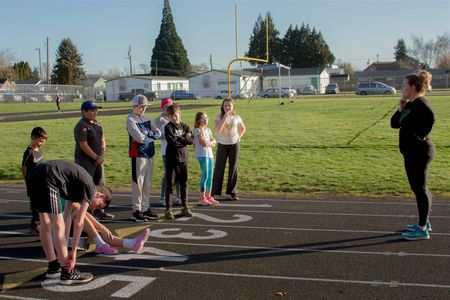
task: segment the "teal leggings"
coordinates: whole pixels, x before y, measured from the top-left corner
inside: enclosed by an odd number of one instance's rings
[[[213,171],[214,167],[214,162],[213,158],[203,157],[198,157],[197,159],[199,163],[201,171],[200,187],[200,191],[202,192],[206,191],[210,192],[212,188]]]

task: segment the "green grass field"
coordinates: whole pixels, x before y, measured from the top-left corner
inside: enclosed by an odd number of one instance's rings
[[[377,97],[301,97],[280,106],[278,99],[238,100],[236,107],[237,113],[242,117],[247,127],[247,133],[242,140],[239,167],[239,190],[241,194],[275,194],[288,197],[307,194],[311,196],[322,195],[380,197],[411,196],[403,166],[402,157],[397,148],[398,131],[390,128],[389,121],[398,101],[398,95],[394,97],[381,96]],[[2,147],[0,162],[0,183],[12,183],[21,182],[20,166],[23,152],[29,141],[29,134],[33,126],[44,126],[50,137],[43,149],[45,159],[62,159],[73,160],[74,141],[73,128],[80,117],[16,122],[7,122],[0,116],[1,141]],[[99,114],[99,121],[103,124],[107,143],[105,168],[107,183],[117,190],[130,190],[130,163],[127,155],[128,139],[125,124],[126,114],[110,116],[102,115],[105,111],[129,107],[129,103],[105,103]],[[434,195],[441,198],[449,198],[450,171],[448,164],[450,160],[448,132],[450,132],[450,110],[448,106],[449,96],[428,96],[435,111],[437,120],[432,135],[438,153],[430,168],[429,185]],[[195,113],[202,110],[207,112],[212,122],[220,108],[220,100],[201,100],[197,101],[179,101],[182,108],[182,120],[192,127]],[[18,112],[33,112],[32,116],[43,114],[46,110],[56,115],[54,103],[42,104],[4,104],[0,106],[0,114]],[[192,193],[198,193],[199,167],[190,148],[189,186]],[[162,163],[157,142],[153,186],[152,191],[159,190],[162,173]],[[63,111],[78,110],[81,103],[63,103]],[[159,103],[151,103],[158,112],[149,112],[149,117],[153,119],[159,114]],[[195,105],[191,110],[183,107],[187,105]]]

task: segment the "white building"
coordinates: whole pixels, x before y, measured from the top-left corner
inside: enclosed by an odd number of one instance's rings
[[[228,89],[228,76],[227,71],[219,70],[213,70],[195,75],[189,77],[189,83],[190,91],[204,98],[215,98],[220,91]],[[248,95],[252,95],[255,91],[259,93],[260,83],[260,75],[261,74],[249,71],[240,71],[234,70],[230,72],[230,90],[239,91]]]
[[[271,88],[288,87],[290,82],[290,87],[295,89],[300,90],[309,85],[315,86],[319,93],[325,93],[325,87],[329,84],[330,80],[330,75],[325,68],[302,68],[290,69],[290,77],[287,69],[280,68],[280,75],[277,67],[276,69],[272,69],[264,70],[262,74],[263,81],[262,86],[263,90]]]
[[[133,76],[127,76],[107,81],[105,90],[106,96],[106,101],[119,101],[119,93],[129,93],[133,89],[143,89],[150,91],[157,92],[159,98],[168,97],[173,90],[189,90],[189,79],[182,77],[160,76],[139,76],[135,75]]]

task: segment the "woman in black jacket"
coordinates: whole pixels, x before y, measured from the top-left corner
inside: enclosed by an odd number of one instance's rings
[[[405,170],[412,190],[416,197],[419,217],[418,223],[407,225],[406,228],[408,232],[402,234],[403,239],[414,240],[429,239],[429,231],[431,231],[431,226],[429,220],[429,216],[431,209],[432,197],[427,185],[427,173],[428,167],[435,155],[435,148],[429,136],[435,121],[434,113],[429,103],[424,97],[425,92],[427,91],[431,81],[431,74],[423,70],[418,75],[414,74],[406,76],[403,82],[402,91],[402,97],[400,100],[399,108],[394,114],[391,119],[391,128],[400,128],[399,135],[399,147],[404,159]]]

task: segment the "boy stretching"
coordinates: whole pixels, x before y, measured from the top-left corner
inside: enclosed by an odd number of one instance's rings
[[[73,229],[73,245],[78,245],[88,207],[89,208],[104,208],[108,206],[111,200],[111,191],[103,186],[95,186],[92,178],[82,166],[63,160],[54,160],[41,163],[34,167],[27,176],[27,188],[29,192],[32,209],[36,209],[39,213],[41,225],[40,230],[40,240],[49,263],[46,278],[60,278],[60,284],[69,285],[89,282],[93,279],[93,275],[89,273],[81,273],[75,268],[77,251],[77,247],[73,247],[69,255],[67,248],[67,244],[71,221],[71,214],[73,207],[73,203],[80,203],[80,207],[76,216]],[[63,217],[60,197],[67,199]]]

